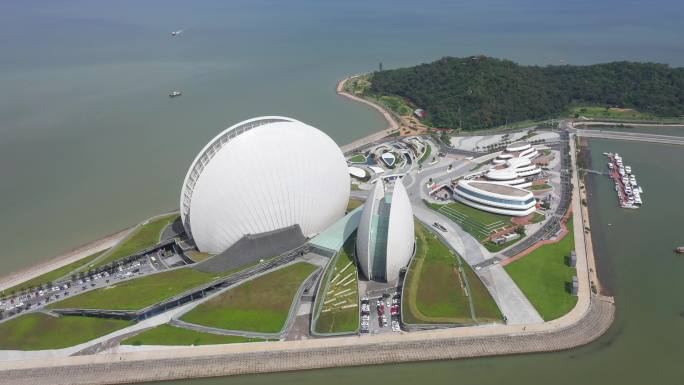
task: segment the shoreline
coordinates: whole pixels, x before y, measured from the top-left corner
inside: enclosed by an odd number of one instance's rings
[[[139,226],[158,217],[174,213],[178,210],[170,210],[170,211],[152,216],[136,224],[82,245],[72,249],[54,257],[49,257],[45,260],[35,265],[13,272],[6,276],[0,277],[0,292],[21,284],[49,272],[78,261],[98,252],[111,248],[124,239],[134,230]]]
[[[129,231],[137,226],[132,226],[90,242],[82,245],[54,257],[50,257],[43,261],[37,264],[11,273],[0,278],[0,292],[44,274],[87,257],[93,254],[112,247],[127,235]]]
[[[60,357],[58,349],[52,358],[30,359],[0,362],[0,375],[16,384],[27,383],[35,384],[46,383],[93,384],[126,383],[287,371],[336,367],[478,357],[566,350],[591,343],[603,335],[612,324],[615,316],[614,298],[592,293],[591,283],[599,284],[590,233],[583,231],[589,220],[588,208],[581,206],[581,199],[586,190],[581,188],[576,163],[574,135],[570,138],[573,189],[572,194],[572,211],[577,259],[577,275],[579,282],[578,301],[572,310],[558,319],[536,324],[465,327],[360,337],[355,336],[302,340],[220,345],[168,347],[156,350],[152,347],[128,348],[102,354]],[[371,106],[382,113],[391,129],[396,123],[381,107],[343,91],[344,84],[351,76],[337,83],[338,94]],[[343,146],[352,148],[386,136],[384,130]],[[118,372],[117,378],[111,378],[112,369]]]
[[[12,272],[4,276],[0,276],[0,292],[47,273],[106,249],[110,248],[123,239],[141,223],[145,222],[157,216],[157,214],[139,223],[74,248],[54,257],[48,257],[44,260],[34,265]],[[337,94],[357,102],[370,106],[380,114],[388,125],[381,130],[358,139],[340,147],[344,153],[371,142],[378,140],[399,130],[398,125],[384,108],[374,103],[344,91],[344,84],[349,80],[360,75],[352,75],[344,78],[337,83],[336,88]],[[170,213],[176,210],[171,210]]]
[[[345,83],[351,79],[360,76],[358,75],[352,75],[341,80],[337,83],[336,90],[337,94],[357,102],[365,104],[371,107],[379,113],[387,123],[387,127],[379,131],[356,140],[340,147],[340,148],[344,154],[356,148],[380,139],[393,133],[399,131],[399,124],[394,120],[389,112],[381,106],[362,98],[349,93],[344,90]]]

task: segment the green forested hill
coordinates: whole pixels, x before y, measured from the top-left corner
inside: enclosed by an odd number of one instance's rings
[[[446,57],[431,63],[405,68],[375,72],[372,76],[372,85],[366,92],[377,94],[394,95],[402,97],[428,112],[427,123],[437,127],[458,127],[460,119],[464,129],[475,129],[502,125],[506,120],[510,122],[551,117],[567,111],[571,105],[583,104],[629,108],[662,116],[684,116],[684,68],[672,68],[663,64],[649,63],[619,62],[582,66],[563,65],[559,66],[522,66],[511,61],[484,57],[453,58]]]

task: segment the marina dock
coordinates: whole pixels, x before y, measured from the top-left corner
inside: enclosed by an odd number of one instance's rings
[[[623,164],[623,158],[617,153],[604,153],[609,159],[608,165],[609,173],[609,177],[615,182],[615,189],[618,197],[620,208],[637,209],[644,203],[641,197],[643,190],[641,186],[637,183],[635,174],[633,174],[631,167]]]

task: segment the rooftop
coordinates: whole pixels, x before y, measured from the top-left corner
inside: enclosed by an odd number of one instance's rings
[[[530,194],[528,191],[518,188],[510,186],[492,183],[484,182],[470,182],[469,185],[473,187],[477,188],[481,190],[493,193],[503,195],[522,197],[526,196]]]

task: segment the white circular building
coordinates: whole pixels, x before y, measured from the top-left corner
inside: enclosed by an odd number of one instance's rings
[[[464,204],[481,210],[499,214],[514,216],[525,216],[534,212],[536,208],[536,200],[531,192],[524,189],[499,183],[467,180],[460,180],[454,191],[454,199]]]
[[[383,178],[379,178],[365,203],[357,231],[356,252],[360,267],[365,277],[370,280],[382,282],[396,282],[399,277],[400,270],[407,266],[414,252],[415,244],[413,213],[407,192],[401,179],[385,182]]]
[[[310,237],[322,231],[344,215],[350,192],[350,179],[347,164],[341,150],[331,138],[321,131],[309,125],[287,117],[268,116],[246,120],[226,129],[209,142],[193,161],[184,180],[180,200],[181,218],[187,234],[202,252],[221,253],[245,236],[265,233],[298,225],[304,236]]]

